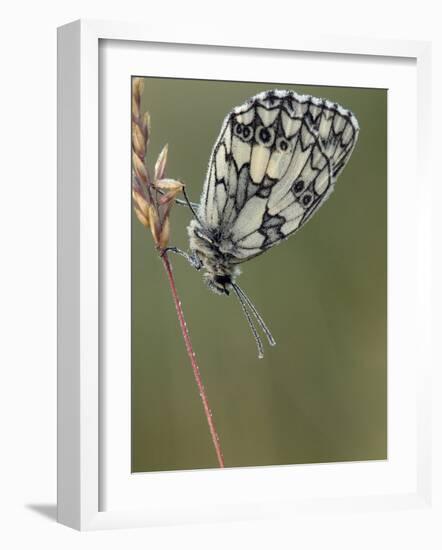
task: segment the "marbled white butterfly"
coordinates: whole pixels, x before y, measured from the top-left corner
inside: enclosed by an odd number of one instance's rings
[[[185,256],[196,269],[204,269],[206,283],[213,292],[228,295],[232,289],[239,300],[257,343],[259,357],[263,356],[263,343],[252,321],[253,315],[272,346],[276,343],[266,325],[251,301],[236,282],[240,264],[261,254],[298,231],[312,216],[332,193],[336,179],[348,161],[357,140],[359,125],[353,113],[331,101],[289,91],[271,90],[254,96],[228,114],[224,121],[210,158],[208,170],[199,206],[187,201],[195,217],[189,224],[190,254],[175,248],[167,249]]]

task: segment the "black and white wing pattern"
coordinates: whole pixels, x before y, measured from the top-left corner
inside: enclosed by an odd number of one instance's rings
[[[216,238],[221,252],[230,256],[232,264],[243,262],[279,243],[304,225],[331,194],[337,177],[348,161],[356,143],[359,127],[354,114],[339,105],[323,99],[288,91],[273,90],[259,94],[233,110],[226,118],[212,153],[199,209],[199,217],[206,228]]]

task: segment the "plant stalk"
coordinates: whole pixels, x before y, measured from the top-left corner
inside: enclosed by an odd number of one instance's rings
[[[195,380],[197,384],[199,392],[210,431],[218,462],[220,468],[225,468],[224,459],[218,434],[214,422],[207,396],[193,350],[190,337],[184,317],[180,299],[179,299],[172,270],[166,251],[161,257],[169,282],[178,317],[187,352],[192,368]]]

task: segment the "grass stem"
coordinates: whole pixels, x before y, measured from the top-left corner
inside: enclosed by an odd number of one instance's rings
[[[206,392],[202,380],[198,365],[194,353],[188,329],[186,324],[182,307],[177,291],[171,265],[166,251],[161,257],[165,270],[167,274],[181,329],[187,352],[192,368],[194,376],[202,402],[205,414],[209,427],[212,440],[215,450],[218,462],[220,468],[225,468],[224,459],[218,434],[214,422]]]

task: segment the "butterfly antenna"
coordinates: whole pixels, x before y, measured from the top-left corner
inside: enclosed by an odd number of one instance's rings
[[[236,283],[232,285],[236,292],[240,294],[244,301],[250,309],[255,317],[259,325],[265,334],[271,346],[275,346],[276,342],[273,337],[269,329],[266,325],[264,321],[259,313],[253,303],[247,295]]]
[[[262,341],[253,323],[252,319],[248,310],[247,311],[246,303],[243,298],[241,294],[237,285],[233,284],[232,286],[240,303],[242,309],[246,317],[247,321],[255,339],[256,344],[258,349],[258,356],[260,359],[264,357]]]

